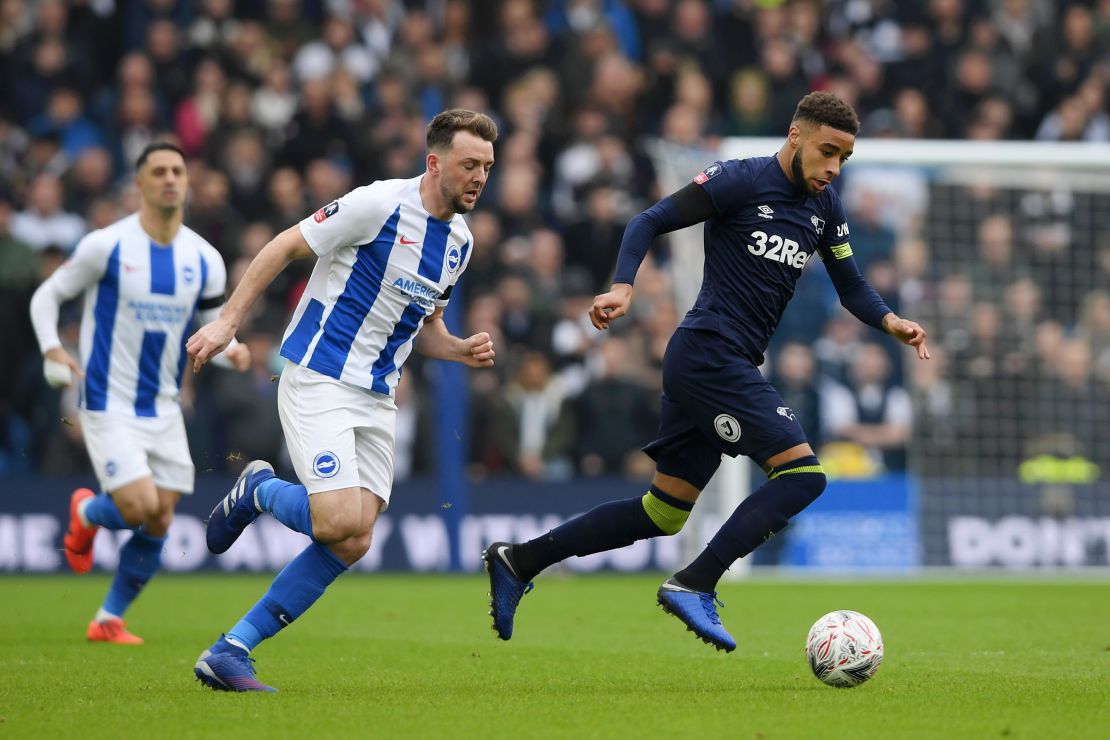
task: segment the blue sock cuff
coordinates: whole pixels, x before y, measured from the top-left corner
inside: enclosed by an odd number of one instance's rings
[[[111,496],[101,492],[87,504],[85,510],[85,517],[91,523],[110,530],[117,530],[134,529],[123,518],[121,513]]]
[[[258,485],[256,491],[259,505],[276,519],[289,528],[312,537],[313,535],[310,509],[307,490],[304,486],[275,478],[269,478]]]

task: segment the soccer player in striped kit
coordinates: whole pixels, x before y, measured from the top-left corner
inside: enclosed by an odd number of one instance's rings
[[[79,417],[86,446],[103,494],[80,488],[71,497],[69,526],[63,541],[67,563],[80,574],[93,566],[93,539],[98,528],[134,530],[121,549],[116,575],[107,596],[87,630],[88,640],[137,645],[143,640],[128,631],[121,617],[160,566],[162,549],[178,498],[193,491],[194,475],[180,404],[180,386],[186,359],[185,342],[195,314],[202,323],[215,317],[224,300],[226,269],[219,252],[183,223],[188,180],[184,155],[174,144],[154,143],[145,148],[136,162],[136,181],[140,196],[140,211],[81,239],[69,260],[38,288],[31,301],[32,322],[43,354],[46,379],[55,387],[68,386],[76,374],[80,389]],[[60,304],[83,293],[85,301],[80,333],[80,363],[62,347],[57,329]],[[233,343],[226,358],[238,370],[248,369],[251,354],[245,345]]]
[[[316,256],[317,263],[284,337],[280,352],[288,361],[280,378],[278,407],[285,438],[299,482],[280,481],[266,461],[252,461],[227,496],[212,512],[207,531],[209,549],[218,554],[227,550],[243,530],[264,511],[314,541],[278,574],[266,595],[229,632],[201,654],[193,670],[198,679],[216,690],[273,691],[256,679],[249,651],[303,614],[336,578],[367,553],[376,516],[388,505],[393,479],[395,391],[402,365],[413,349],[433,358],[456,361],[475,368],[492,366],[495,354],[489,334],[482,332],[464,339],[450,335],[443,320],[444,308],[472,253],[473,238],[462,216],[474,209],[492,166],[497,127],[487,115],[455,108],[437,114],[427,127],[426,172],[413,179],[380,181],[353,190],[277,236],[257,255],[217,320],[199,330],[186,344],[197,370],[225,347],[252,303],[292,259]]]

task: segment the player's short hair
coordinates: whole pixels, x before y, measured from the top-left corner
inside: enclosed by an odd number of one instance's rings
[[[171,151],[175,152],[185,160],[186,158],[182,149],[173,143],[167,142],[153,142],[144,147],[136,161],[135,167],[136,171],[140,169],[152,153],[159,151]]]
[[[449,148],[452,143],[455,133],[461,130],[465,130],[491,143],[495,142],[498,137],[498,131],[496,123],[487,115],[466,109],[457,108],[443,111],[437,114],[427,126],[427,146],[428,150]]]
[[[825,91],[815,91],[804,96],[799,102],[792,120],[792,124],[801,121],[819,126],[826,125],[853,135],[857,135],[860,129],[860,121],[853,108],[833,93]]]

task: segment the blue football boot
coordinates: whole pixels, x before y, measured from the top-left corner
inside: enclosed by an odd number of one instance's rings
[[[232,489],[217,505],[212,511],[207,523],[206,538],[208,549],[215,554],[225,553],[241,534],[263,511],[257,500],[256,488],[262,482],[274,477],[274,470],[270,464],[261,460],[256,460],[249,463],[243,470]]]
[[[731,652],[736,648],[736,642],[722,625],[716,609],[716,605],[725,606],[717,597],[716,592],[700,592],[689,589],[678,583],[673,577],[662,584],[657,593],[658,603],[664,611],[675,616],[687,625],[688,630],[693,632],[702,640],[720,650]]]
[[[199,656],[194,668],[195,677],[205,685],[215,690],[241,692],[255,691],[264,692],[277,692],[275,688],[261,683],[255,678],[254,661],[247,651],[228,642],[222,635],[219,640]]]
[[[512,636],[515,612],[522,597],[533,589],[534,583],[525,582],[518,578],[511,554],[512,544],[503,542],[494,542],[481,554],[490,580],[490,614],[493,618],[493,628],[501,640],[509,640]]]

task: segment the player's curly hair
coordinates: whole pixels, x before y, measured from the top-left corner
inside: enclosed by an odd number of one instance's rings
[[[427,146],[429,150],[449,148],[456,132],[462,130],[466,130],[483,139],[492,143],[498,139],[498,131],[496,123],[487,115],[466,109],[457,108],[442,111],[435,116],[427,127]]]
[[[798,104],[792,123],[802,121],[819,126],[826,125],[853,135],[857,135],[860,128],[859,119],[853,108],[833,93],[825,91],[815,91],[804,96]]]

